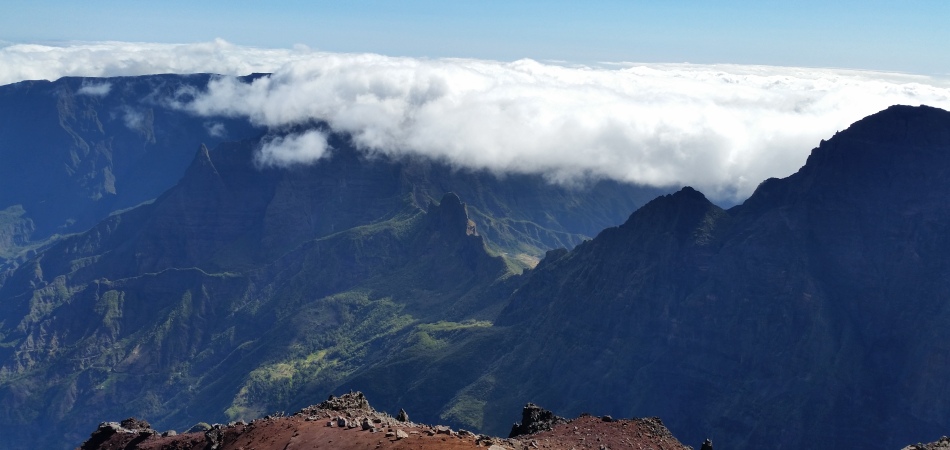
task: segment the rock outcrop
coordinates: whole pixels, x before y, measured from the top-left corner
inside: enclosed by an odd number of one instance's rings
[[[153,430],[148,422],[134,418],[129,418],[119,422],[104,422],[100,424],[96,431],[92,433],[89,439],[80,446],[80,450],[92,450],[104,448],[109,448],[108,443],[115,440],[120,440],[132,446],[137,445],[138,443],[158,434],[155,430]]]
[[[550,430],[555,426],[567,422],[564,418],[557,416],[552,412],[544,409],[532,403],[527,403],[522,410],[522,418],[520,423],[515,423],[512,427],[509,438]]]
[[[950,450],[950,437],[944,436],[937,441],[931,443],[923,444],[920,443],[904,447],[902,450]]]
[[[358,391],[348,393],[338,397],[332,395],[325,401],[316,406],[317,409],[334,411],[357,410],[373,412],[373,410],[363,393]]]

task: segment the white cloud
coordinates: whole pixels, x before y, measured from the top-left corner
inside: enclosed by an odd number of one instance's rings
[[[294,133],[284,136],[266,138],[262,143],[257,158],[257,162],[264,166],[286,167],[295,164],[307,164],[315,162],[328,154],[329,147],[326,137],[322,132],[315,130],[309,130],[302,133]]]
[[[125,126],[131,130],[138,131],[142,130],[146,125],[146,117],[144,113],[127,106],[124,106],[120,108]]]
[[[54,79],[64,75],[99,76],[203,72],[238,75],[256,72],[274,72],[247,85],[229,76],[216,79],[192,101],[181,106],[199,114],[244,116],[273,130],[322,120],[335,131],[352,134],[354,142],[366,151],[393,154],[426,154],[463,167],[544,174],[554,181],[570,181],[587,177],[604,177],[654,185],[692,185],[716,199],[742,199],[767,177],[790,175],[802,165],[813,146],[861,118],[894,104],[925,104],[950,109],[950,83],[930,77],[858,71],[754,66],[606,63],[598,67],[569,66],[525,60],[510,62],[458,59],[399,58],[368,54],[331,54],[302,49],[274,50],[241,47],[217,40],[210,43],[178,45],[114,43],[77,44],[60,47],[17,45],[0,48],[0,83],[30,78]],[[261,148],[260,163],[274,165],[304,163],[327,156],[326,137],[315,131],[267,141]]]
[[[362,149],[391,154],[418,153],[445,159],[459,166],[494,170],[541,173],[558,182],[587,177],[602,177],[653,185],[692,185],[719,199],[744,199],[764,178],[790,175],[803,164],[811,148],[853,122],[893,104],[927,104],[950,109],[950,89],[939,80],[916,76],[840,70],[742,66],[638,65],[613,69],[548,65],[529,60],[510,62],[450,59],[431,60],[367,55],[317,54],[289,64],[270,76],[247,84],[228,78],[217,79],[187,107],[198,113],[246,116],[262,126],[277,127],[320,119],[336,131],[350,133]]]
[[[252,73],[270,73],[286,63],[310,53],[307,48],[283,49],[265,49],[237,46],[221,40],[211,42],[187,44],[167,44],[114,42],[68,43],[60,45],[19,44],[0,46],[0,85],[26,80],[55,80],[65,76],[94,77],[127,76],[166,73],[213,73],[229,75],[244,75]]]
[[[227,131],[225,125],[219,122],[209,122],[204,124],[206,130],[210,136],[220,138],[227,136]]]
[[[77,92],[78,95],[87,95],[101,97],[107,96],[111,89],[112,84],[108,82],[102,83],[84,83],[81,87]]]

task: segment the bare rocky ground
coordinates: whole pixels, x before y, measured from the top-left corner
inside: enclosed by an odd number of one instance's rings
[[[914,445],[909,445],[901,450],[950,450],[950,437],[942,436],[938,441],[926,444],[919,443]]]
[[[153,430],[147,422],[135,419],[103,423],[79,449],[84,450],[232,450],[357,449],[471,449],[478,448],[490,450],[577,449],[593,449],[684,450],[692,448],[681,444],[657,418],[615,420],[609,417],[582,416],[573,420],[561,419],[533,405],[526,406],[524,416],[529,418],[529,410],[537,417],[539,411],[556,420],[532,424],[530,433],[508,438],[489,437],[443,426],[412,423],[403,411],[396,417],[374,410],[361,393],[356,392],[339,397],[332,397],[323,403],[303,409],[292,416],[261,418],[248,423],[241,422],[214,426],[206,430],[178,434]]]

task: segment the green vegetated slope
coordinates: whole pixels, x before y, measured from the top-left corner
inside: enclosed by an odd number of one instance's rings
[[[0,287],[0,399],[6,407],[0,413],[0,429],[12,448],[75,446],[104,417],[142,416],[163,427],[183,429],[197,422],[251,418],[278,410],[291,410],[319,401],[329,392],[354,386],[351,379],[385,365],[395,354],[429,364],[436,354],[456,354],[460,345],[495,331],[491,321],[504,308],[512,277],[548,247],[578,243],[591,228],[606,226],[605,222],[634,207],[646,190],[602,181],[580,189],[549,185],[537,176],[497,178],[490,174],[467,172],[419,159],[367,158],[335,136],[332,157],[310,166],[277,169],[256,167],[253,156],[258,141],[235,142],[198,150],[180,182],[153,202],[108,217],[88,231],[66,237],[19,265]],[[372,382],[397,388],[402,379],[394,374]],[[465,203],[450,191],[475,199]],[[475,375],[469,368],[460,367],[459,374]],[[448,393],[450,385],[431,388]]]

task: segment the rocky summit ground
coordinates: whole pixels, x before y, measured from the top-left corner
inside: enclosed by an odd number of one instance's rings
[[[305,408],[291,416],[270,416],[247,423],[241,422],[213,426],[180,434],[155,430],[145,421],[131,418],[123,421],[103,423],[78,450],[197,450],[390,449],[469,449],[478,448],[491,450],[576,449],[623,449],[683,450],[692,448],[681,444],[657,418],[614,420],[608,416],[600,417],[585,415],[573,420],[562,419],[529,403],[522,415],[533,423],[516,424],[509,438],[492,437],[442,426],[412,423],[404,410],[395,417],[373,409],[361,393],[355,392],[339,397],[331,397],[321,404]],[[531,434],[518,434],[517,429],[531,429]]]
[[[918,443],[918,444],[906,446],[901,450],[950,450],[950,437],[944,436],[937,441],[931,443],[925,444]]]

